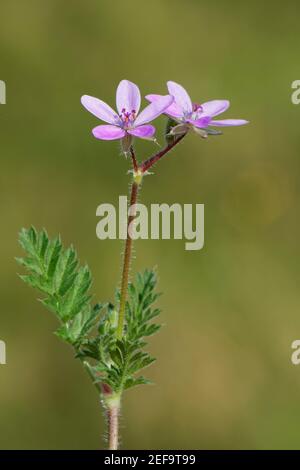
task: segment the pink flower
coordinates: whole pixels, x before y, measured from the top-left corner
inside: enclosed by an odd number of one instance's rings
[[[191,128],[197,130],[205,129],[209,126],[240,126],[248,123],[248,121],[240,119],[232,119],[214,120],[213,118],[227,110],[231,103],[227,100],[215,100],[206,102],[202,104],[194,103],[192,101],[186,90],[180,85],[172,81],[167,81],[168,92],[174,97],[174,102],[165,110],[165,114],[171,117],[180,124],[174,128],[178,134],[187,132]],[[145,97],[153,104],[161,98],[161,95],[150,94]]]
[[[118,112],[115,112],[108,104],[97,98],[86,95],[82,96],[81,102],[86,109],[100,119],[109,124],[96,126],[91,132],[97,139],[106,140],[122,139],[123,142],[127,142],[123,151],[128,151],[133,136],[145,139],[151,139],[155,132],[155,128],[149,123],[165,111],[175,99],[169,95],[161,96],[148,106],[139,114],[141,99],[140,90],[135,84],[127,80],[122,80],[118,86],[116,94],[116,105]]]

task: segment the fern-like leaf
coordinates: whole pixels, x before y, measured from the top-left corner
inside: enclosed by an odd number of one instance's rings
[[[73,247],[65,249],[62,244],[59,236],[50,241],[45,229],[38,233],[33,226],[29,229],[21,229],[19,241],[27,256],[16,259],[29,273],[20,277],[32,287],[38,288],[45,296],[41,301],[48,308],[56,314],[62,324],[56,333],[62,339],[77,346],[95,325],[101,306],[97,304],[94,308],[90,304],[91,296],[89,292],[91,284],[91,274],[87,266],[79,266],[77,255]]]
[[[160,294],[155,293],[157,281],[155,272],[146,269],[145,272],[137,275],[135,281],[129,285],[129,296],[126,308],[126,324],[125,333],[122,340],[111,340],[116,330],[115,315],[116,311],[112,305],[109,305],[106,313],[103,317],[100,325],[101,335],[98,352],[99,352],[98,363],[93,369],[94,375],[98,377],[98,382],[105,382],[117,393],[137,385],[151,383],[142,376],[136,376],[140,371],[154,362],[155,360],[144,348],[147,344],[144,338],[156,333],[162,326],[151,321],[160,314],[160,310],[152,307]],[[92,342],[84,352],[90,358],[93,353]],[[119,291],[116,296],[119,300]]]
[[[153,306],[159,295],[155,292],[157,280],[154,272],[149,270],[137,275],[135,281],[130,284],[128,290],[128,301],[126,305],[126,325],[122,339],[117,341],[117,334],[118,313],[115,307],[110,303],[105,305],[99,304],[92,306],[91,301],[90,288],[92,281],[91,273],[87,266],[80,266],[76,252],[73,247],[64,248],[59,237],[50,240],[45,230],[38,232],[32,227],[28,229],[22,229],[20,233],[20,243],[27,255],[23,258],[16,259],[29,273],[20,276],[24,281],[33,287],[39,289],[44,295],[42,302],[47,308],[54,312],[61,324],[55,333],[60,338],[74,347],[76,357],[80,358],[96,385],[100,383],[109,386],[114,393],[120,393],[124,390],[137,385],[149,383],[147,379],[139,374],[141,370],[153,363],[155,359],[144,349],[147,344],[145,339],[158,331],[161,325],[152,321],[161,312]],[[116,298],[119,299],[120,294],[117,290]]]

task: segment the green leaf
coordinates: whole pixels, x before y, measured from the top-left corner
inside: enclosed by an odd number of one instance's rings
[[[152,308],[160,294],[155,292],[157,281],[156,275],[154,271],[145,270],[143,274],[139,273],[136,277],[134,285],[132,283],[129,289],[129,297],[127,305],[126,317],[127,321],[127,330],[126,334],[128,339],[133,340],[137,340],[147,336],[151,336],[159,330],[161,326],[155,323],[148,323],[160,314],[160,310],[156,308]]]
[[[26,254],[23,258],[17,258],[17,262],[26,269],[27,273],[20,276],[22,280],[31,286],[40,290],[43,294],[42,303],[58,317],[60,324],[55,334],[60,338],[74,347],[76,357],[80,359],[95,384],[104,383],[110,386],[115,393],[120,393],[124,390],[137,385],[150,383],[144,376],[136,376],[140,371],[155,361],[144,349],[147,345],[145,339],[154,334],[160,329],[161,325],[152,321],[159,315],[160,310],[153,306],[159,296],[156,292],[157,277],[154,271],[148,270],[138,274],[135,279],[128,287],[128,300],[126,306],[126,326],[124,335],[121,340],[117,340],[118,311],[112,303],[91,305],[91,298],[90,289],[92,282],[92,277],[88,267],[79,265],[77,254],[72,246],[65,250],[59,237],[50,240],[45,230],[38,232],[32,227],[28,229],[21,229],[19,241]],[[120,294],[117,290],[115,298],[120,299]]]
[[[17,258],[17,262],[23,266],[29,273],[20,277],[29,285],[40,290],[45,296],[41,303],[54,312],[62,323],[56,334],[67,342],[74,344],[83,339],[95,325],[102,306],[97,304],[93,309],[90,305],[91,296],[89,292],[92,280],[90,271],[87,266],[79,267],[76,251],[72,247],[64,249],[59,236],[50,241],[45,230],[38,232],[32,227],[28,229],[22,229],[19,238],[20,243],[26,254],[25,258]]]
[[[156,274],[153,271],[147,270],[142,273],[138,273],[134,281],[128,286],[128,300],[126,308],[126,325],[125,334],[121,340],[113,342],[107,340],[115,330],[115,326],[112,317],[115,310],[112,304],[108,306],[106,315],[103,318],[99,328],[101,335],[99,344],[101,353],[100,354],[101,371],[98,371],[100,375],[99,380],[109,384],[113,388],[116,393],[136,385],[148,383],[149,381],[143,377],[134,377],[138,372],[153,363],[156,360],[148,354],[143,348],[148,344],[142,339],[156,333],[162,326],[151,321],[160,314],[159,309],[152,307],[159,296],[155,291],[157,282]],[[121,297],[117,291],[116,296],[117,300]]]
[[[143,376],[139,376],[141,377],[133,378],[131,377],[127,379],[124,385],[124,390],[140,385],[152,384],[152,382],[144,377]]]

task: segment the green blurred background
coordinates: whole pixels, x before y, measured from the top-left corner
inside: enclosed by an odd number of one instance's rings
[[[300,78],[299,3],[295,1],[214,2],[167,0],[116,2],[93,0],[65,2],[57,0],[1,1],[0,53],[1,57],[1,79],[7,83],[7,104],[0,107],[1,175],[1,264],[0,277],[1,301],[0,338],[7,344],[7,365],[0,366],[0,448],[99,448],[105,428],[96,393],[71,350],[50,333],[56,328],[55,318],[36,301],[37,293],[19,281],[14,256],[21,254],[16,235],[22,226],[46,227],[51,237],[59,232],[67,245],[72,242],[95,276],[94,292],[98,300],[112,299],[114,287],[119,281],[121,241],[99,241],[96,237],[96,207],[103,202],[117,203],[119,194],[127,194],[129,162],[121,156],[117,143],[99,142],[89,132],[99,121],[80,107],[81,94],[95,95],[114,105],[116,85],[124,77],[140,85],[142,93],[165,93],[165,81],[173,80],[183,84],[196,101],[229,98],[233,104],[225,117],[249,119],[250,126],[225,129],[224,135],[205,141],[192,134],[144,181],[140,202],[205,203],[205,248],[201,251],[185,251],[183,241],[137,241],[133,271],[158,265],[164,328],[151,342],[151,352],[159,359],[146,373],[157,385],[136,388],[124,396],[122,422],[123,448],[225,448],[300,448],[300,369],[290,363],[291,342],[300,337],[299,254],[299,127],[300,107],[291,104],[291,82]],[[137,142],[138,155],[147,156],[157,149],[151,142]],[[164,117],[156,122],[159,136],[164,127]]]

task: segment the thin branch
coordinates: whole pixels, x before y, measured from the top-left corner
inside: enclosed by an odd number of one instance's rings
[[[122,275],[120,297],[120,302],[118,318],[117,334],[117,338],[121,339],[123,335],[123,331],[125,316],[125,308],[127,296],[128,285],[130,264],[132,251],[132,243],[133,241],[130,235],[129,230],[131,222],[134,220],[136,214],[131,212],[128,217],[127,226],[127,236],[125,246],[124,258]],[[133,179],[131,190],[130,208],[134,208],[137,201],[137,198],[139,186]]]
[[[186,133],[184,133],[175,139],[163,149],[153,156],[141,163],[139,167],[142,172],[144,173],[148,170],[155,164],[165,155],[171,150],[185,137]]]
[[[130,146],[130,152],[132,160],[132,161],[134,172],[137,172],[138,170],[138,164],[136,159],[135,152],[133,146]]]

